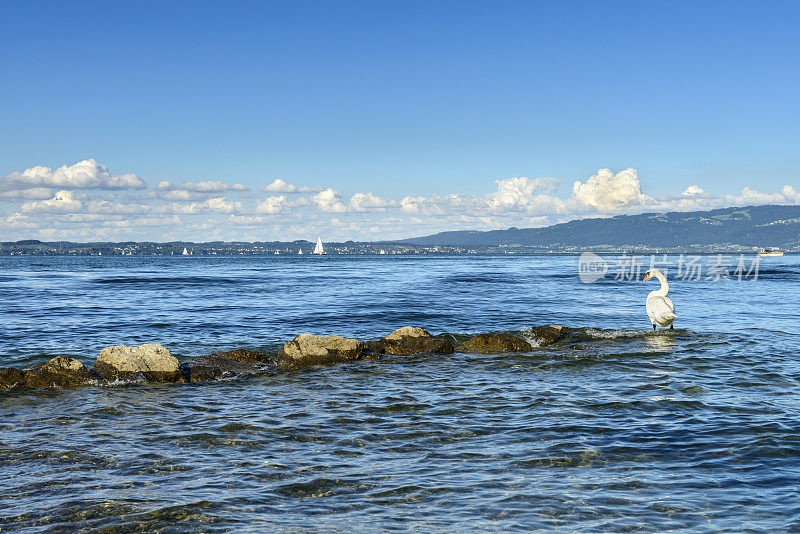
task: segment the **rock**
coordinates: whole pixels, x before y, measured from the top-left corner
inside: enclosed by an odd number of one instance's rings
[[[268,363],[269,361],[268,355],[264,353],[247,349],[237,349],[229,351],[221,352],[211,354],[208,358],[222,358],[239,362],[252,363]]]
[[[18,385],[24,385],[24,373],[18,369],[12,368],[0,369],[0,391],[10,389]]]
[[[531,344],[509,333],[501,333],[499,334],[482,334],[475,336],[457,348],[458,352],[487,353],[512,352],[527,352],[532,350]]]
[[[365,353],[370,353],[376,355],[380,355],[385,353],[384,349],[379,341],[371,341],[364,341],[365,347]]]
[[[538,347],[544,347],[557,341],[563,337],[566,333],[564,327],[557,325],[550,325],[548,326],[544,326],[534,327],[531,332]]]
[[[96,360],[94,368],[99,375],[108,379],[127,378],[140,374],[148,380],[166,382],[174,382],[181,378],[180,363],[162,344],[142,344],[138,347],[124,346],[115,346],[104,348]]]
[[[453,345],[450,341],[440,338],[436,338],[422,328],[406,326],[399,329],[381,339],[379,343],[385,354],[394,355],[431,354],[451,354],[455,351]]]
[[[225,375],[237,374],[254,371],[260,368],[262,363],[266,363],[266,355],[244,349],[239,349],[232,351],[217,353],[180,364],[184,382],[203,382],[217,379]]]
[[[65,356],[56,356],[47,362],[24,371],[24,385],[28,387],[38,388],[57,387],[73,387],[81,385],[93,378],[83,363],[73,358]]]
[[[408,338],[421,338],[425,339],[434,337],[430,333],[422,328],[418,327],[405,326],[398,329],[388,335],[383,339],[395,341],[402,341]]]
[[[365,349],[365,344],[358,340],[334,335],[323,337],[304,333],[297,336],[291,341],[286,343],[280,350],[278,356],[279,365],[290,368],[298,368],[311,365],[329,364],[359,359]]]

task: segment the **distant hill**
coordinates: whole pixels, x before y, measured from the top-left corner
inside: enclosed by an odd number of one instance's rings
[[[516,246],[531,247],[613,247],[636,246],[672,248],[735,247],[765,247],[800,248],[800,206],[768,206],[734,207],[707,211],[687,212],[650,213],[578,220],[547,227],[488,231],[451,231],[400,241],[419,246],[451,246],[474,247]]]

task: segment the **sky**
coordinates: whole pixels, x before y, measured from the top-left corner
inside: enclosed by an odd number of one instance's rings
[[[799,2],[511,2],[495,1],[297,2],[2,2],[0,20],[0,239],[208,241],[395,239],[451,230],[542,226],[578,218],[756,204],[800,204],[800,71]]]

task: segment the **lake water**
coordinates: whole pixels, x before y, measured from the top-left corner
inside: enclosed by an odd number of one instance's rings
[[[775,531],[800,530],[800,255],[761,259],[758,279],[684,280],[668,275],[678,317],[674,326],[689,332],[651,334],[643,300],[659,284],[607,277],[588,285],[579,281],[576,256],[508,256],[142,257],[0,257],[0,366],[26,367],[63,353],[91,364],[103,346],[160,342],[181,360],[234,348],[261,347],[273,351],[300,332],[377,339],[404,325],[422,326],[435,334],[521,331],[543,323],[613,329],[587,341],[562,343],[524,354],[385,357],[379,360],[284,372],[268,368],[252,376],[199,384],[131,384],[56,390],[15,389],[0,393],[0,524],[1,532],[78,531],[180,532],[187,531],[528,531]]]

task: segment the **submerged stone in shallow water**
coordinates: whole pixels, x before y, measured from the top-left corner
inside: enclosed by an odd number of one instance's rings
[[[499,334],[482,334],[475,336],[457,348],[458,352],[488,353],[511,352],[527,352],[532,350],[531,344],[509,333],[501,333]]]
[[[148,380],[167,382],[173,382],[181,378],[180,363],[166,348],[159,344],[144,344],[137,347],[127,346],[114,346],[103,349],[96,360],[94,370],[104,378],[113,379],[119,378],[124,379],[140,374]]]
[[[543,347],[551,344],[562,338],[565,334],[565,330],[562,326],[556,325],[550,325],[531,328],[531,332],[538,347]]]
[[[267,355],[262,353],[245,349],[238,349],[231,351],[215,353],[211,355],[181,363],[182,378],[186,382],[203,382],[217,379],[225,375],[230,375],[255,371],[260,368],[262,364],[267,362]]]
[[[278,360],[279,365],[291,368],[297,368],[311,365],[330,364],[359,359],[365,348],[364,343],[356,339],[344,338],[338,335],[324,336],[317,336],[310,334],[304,333],[297,336],[291,341],[286,343],[279,351]]]
[[[428,354],[451,354],[455,351],[453,345],[450,341],[432,336],[429,332],[421,328],[417,327],[406,326],[399,329],[378,341],[384,354],[397,355]]]
[[[0,391],[6,390],[14,387],[18,385],[23,385],[24,381],[24,373],[18,369],[14,368],[5,368],[0,370]]]

